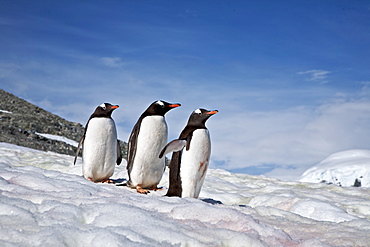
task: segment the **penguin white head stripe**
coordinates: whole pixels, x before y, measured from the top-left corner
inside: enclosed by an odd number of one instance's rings
[[[163,107],[165,106],[164,102],[163,102],[159,100],[160,101],[158,101],[155,103]]]
[[[194,113],[201,114],[202,113],[200,109],[199,108],[195,110]]]

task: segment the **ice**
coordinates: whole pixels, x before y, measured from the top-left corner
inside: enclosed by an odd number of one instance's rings
[[[93,183],[84,179],[81,172],[81,161],[79,157],[76,167],[72,165],[74,157],[48,152],[39,151],[0,142],[0,246],[189,246],[364,246],[369,246],[370,226],[370,188],[341,187],[319,183],[287,182],[260,176],[252,176],[244,174],[235,174],[222,170],[209,170],[199,199],[170,197],[164,197],[168,186],[168,173],[167,170],[160,184],[164,190],[142,195],[127,187],[110,184]],[[117,166],[113,178],[117,181],[124,181],[128,178],[124,161],[121,166]]]

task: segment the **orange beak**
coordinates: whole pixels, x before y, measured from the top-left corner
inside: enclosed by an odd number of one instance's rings
[[[206,114],[212,115],[218,113],[218,110],[214,110],[214,111],[207,112]]]
[[[119,108],[119,106],[117,105],[115,105],[110,108],[114,109]]]
[[[181,104],[173,104],[169,105],[169,107],[173,108],[181,106]]]

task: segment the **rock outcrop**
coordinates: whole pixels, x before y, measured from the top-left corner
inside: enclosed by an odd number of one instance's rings
[[[83,136],[84,128],[80,123],[71,122],[64,119],[22,99],[12,94],[0,89],[0,142],[5,142],[45,151],[50,151],[74,156],[77,148],[71,145],[61,141],[54,140],[41,136],[35,133],[51,134],[64,137],[79,142]],[[120,141],[122,153],[125,159],[127,156],[127,143]]]

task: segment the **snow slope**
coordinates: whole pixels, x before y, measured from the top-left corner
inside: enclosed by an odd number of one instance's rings
[[[349,150],[347,151],[339,152],[334,154],[323,160],[323,161],[307,170],[302,176],[300,180],[302,182],[322,182],[329,183],[341,186],[354,186],[356,179],[358,184],[360,182],[362,187],[370,187],[370,150]]]
[[[370,226],[370,189],[365,188],[339,187],[333,185],[279,181],[261,176],[251,176],[243,174],[233,174],[223,170],[209,170],[200,196],[201,200],[186,198],[173,198],[163,197],[168,185],[168,172],[162,182],[163,190],[145,195],[138,194],[129,188],[112,184],[95,184],[84,179],[81,175],[81,159],[76,166],[72,166],[73,157],[49,152],[44,152],[0,142],[0,246],[167,246],[369,246]],[[124,164],[117,168],[113,178],[120,184],[127,178],[126,170]]]

